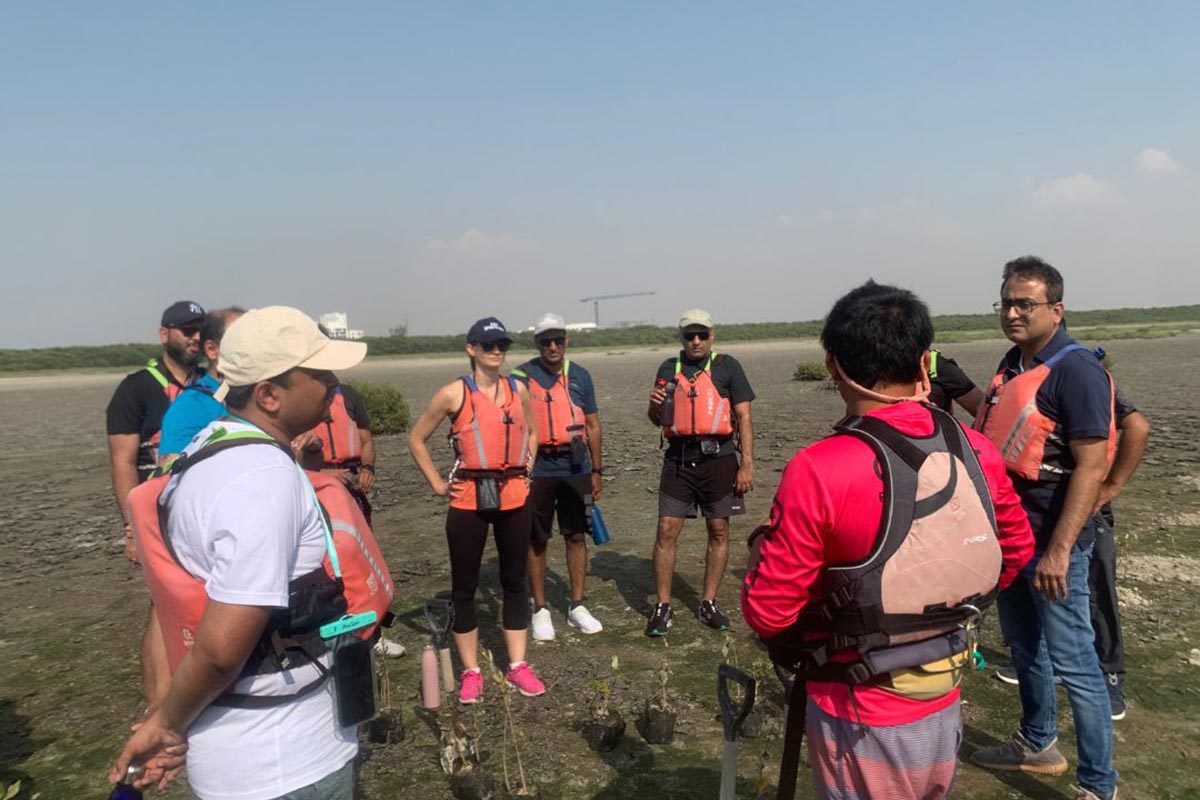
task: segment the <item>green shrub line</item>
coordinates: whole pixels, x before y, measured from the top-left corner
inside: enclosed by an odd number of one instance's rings
[[[1156,338],[1170,336],[1189,329],[1200,329],[1200,305],[1069,311],[1067,317],[1072,328],[1101,328],[1082,335],[1090,341],[1100,339]],[[159,354],[159,345],[129,343],[100,346],[83,346],[25,349],[0,349],[0,373],[76,369],[132,368]],[[676,327],[645,325],[572,333],[572,341],[576,346],[605,347],[645,345],[671,346],[677,342]],[[719,324],[720,342],[735,342],[813,338],[819,335],[823,322],[819,320],[796,322],[768,322]],[[378,336],[365,338],[371,356],[462,354],[463,335],[438,336]],[[940,315],[933,318],[938,342],[955,342],[1000,336],[996,315],[989,313],[972,315]],[[514,333],[514,339],[519,348],[534,349],[532,333]]]
[[[793,380],[800,381],[823,381],[829,379],[830,375],[824,364],[820,362],[810,361],[798,362],[793,374]]]
[[[409,409],[403,394],[399,389],[384,383],[358,381],[347,381],[347,385],[358,391],[365,403],[371,422],[371,432],[375,435],[400,433],[408,429],[410,418]]]

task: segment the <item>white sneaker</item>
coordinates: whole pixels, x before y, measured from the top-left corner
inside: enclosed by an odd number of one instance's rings
[[[399,658],[405,655],[406,651],[403,645],[397,642],[381,637],[373,646],[374,651],[377,656],[391,658]]]
[[[532,640],[541,642],[552,641],[555,639],[555,632],[550,612],[547,607],[543,607],[542,609],[533,613],[531,622],[532,634]]]
[[[602,624],[582,605],[576,605],[568,612],[568,621],[571,626],[578,628],[583,634],[595,634],[600,633],[603,629]]]

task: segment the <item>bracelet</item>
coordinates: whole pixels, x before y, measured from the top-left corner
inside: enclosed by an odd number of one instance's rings
[[[377,472],[373,464],[360,464],[359,467],[360,471],[364,470],[373,473]]]

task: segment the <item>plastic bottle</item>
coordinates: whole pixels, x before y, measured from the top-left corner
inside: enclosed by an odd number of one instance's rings
[[[127,769],[126,778],[115,786],[109,796],[109,800],[143,800],[143,795],[142,791],[134,787],[131,782],[137,777],[141,770],[137,766],[130,765]]]
[[[421,684],[422,704],[425,709],[435,709],[439,707],[440,703],[439,669],[437,648],[430,644],[424,647],[421,659]]]
[[[660,422],[663,427],[672,427],[674,420],[674,394],[676,387],[675,381],[668,382],[660,378],[656,383],[663,389],[665,393],[660,412]]]

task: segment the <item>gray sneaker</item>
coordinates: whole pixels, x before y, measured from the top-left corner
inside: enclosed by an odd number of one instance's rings
[[[1040,751],[1034,749],[1018,730],[1007,742],[983,748],[975,752],[970,759],[975,765],[986,768],[1001,770],[1015,770],[1050,775],[1061,775],[1067,771],[1068,763],[1057,748],[1057,738]]]
[[[1072,800],[1116,800],[1118,792],[1115,787],[1113,793],[1108,799],[1087,789],[1078,786],[1072,785],[1072,789],[1076,792]]]

